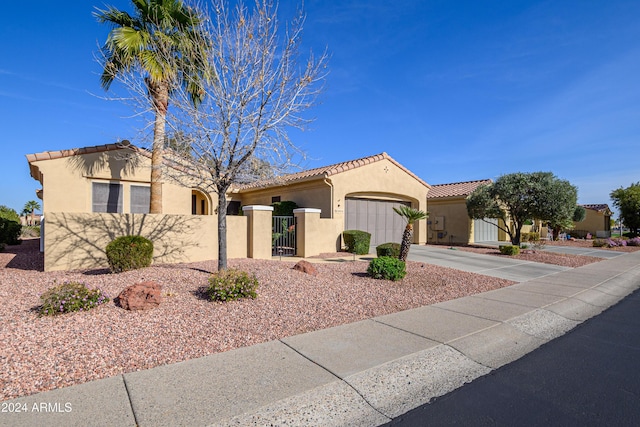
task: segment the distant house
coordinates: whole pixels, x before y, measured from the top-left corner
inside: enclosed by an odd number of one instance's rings
[[[506,234],[496,226],[499,220],[494,218],[487,218],[483,220],[473,220],[469,218],[466,206],[466,198],[479,186],[492,183],[491,179],[432,185],[427,197],[427,204],[429,213],[428,224],[428,243],[439,244],[468,244],[491,241],[506,241]]]
[[[585,207],[586,213],[585,220],[574,223],[574,229],[587,231],[595,237],[610,237],[611,233],[611,217],[613,213],[607,204],[584,204],[580,206]]]
[[[68,150],[46,152],[27,155],[31,176],[43,185],[38,194],[41,199],[45,221],[45,269],[85,268],[104,264],[105,258],[101,251],[109,240],[123,233],[147,234],[155,239],[161,249],[156,258],[163,262],[193,261],[214,258],[217,253],[217,195],[179,181],[167,179],[162,183],[163,215],[148,215],[150,191],[150,153],[126,142]],[[227,241],[229,257],[270,257],[271,222],[250,220],[246,215],[261,215],[271,203],[279,201],[294,201],[300,208],[297,228],[298,256],[309,256],[340,250],[342,230],[357,229],[371,232],[371,245],[401,240],[404,223],[392,208],[403,204],[425,211],[429,185],[385,153],[375,155],[283,176],[275,180],[234,187],[228,193],[228,226]],[[427,239],[427,225],[424,219],[415,225],[414,242],[424,244]],[[245,216],[233,215],[245,210]]]

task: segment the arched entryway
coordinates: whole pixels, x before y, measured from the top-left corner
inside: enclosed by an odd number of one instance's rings
[[[192,215],[210,215],[211,209],[211,203],[209,197],[205,193],[201,191],[196,189],[192,189]]]

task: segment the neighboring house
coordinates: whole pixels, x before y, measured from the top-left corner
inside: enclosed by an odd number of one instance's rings
[[[163,215],[146,215],[149,205],[150,153],[126,142],[122,143],[27,155],[31,176],[40,182],[43,188],[39,190],[45,221],[44,243],[45,253],[45,269],[85,268],[105,263],[103,249],[110,239],[122,234],[142,234],[156,241],[156,259],[163,262],[196,261],[215,258],[217,245],[216,195],[168,178],[173,174],[165,174],[163,185]],[[267,206],[276,201],[294,201],[302,209],[295,215],[300,216],[297,227],[298,255],[307,256],[340,250],[342,232],[346,229],[358,229],[372,232],[372,245],[401,240],[404,223],[391,207],[404,204],[426,211],[426,199],[430,186],[385,153],[376,155],[280,177],[276,180],[233,188],[228,195],[228,258],[266,257],[261,241],[271,242],[271,222],[247,220],[250,215],[262,215],[263,209],[246,206]],[[426,220],[415,224],[414,242],[425,244],[426,240]],[[231,215],[241,210],[246,211],[244,216]]]
[[[611,217],[613,213],[607,204],[582,204],[586,211],[586,215],[584,220],[574,224],[574,229],[579,230],[584,230],[590,233],[595,237],[610,237],[611,233]]]
[[[474,220],[469,218],[466,206],[466,198],[479,186],[492,183],[490,179],[436,185],[432,185],[427,197],[427,202],[429,214],[428,222],[428,243],[437,244],[470,244],[489,241],[503,241],[507,240],[506,234],[496,226],[498,219]]]

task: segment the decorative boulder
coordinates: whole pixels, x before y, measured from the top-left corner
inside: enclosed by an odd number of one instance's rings
[[[161,285],[155,282],[149,281],[135,284],[127,287],[118,295],[118,303],[122,308],[130,310],[145,310],[155,308],[162,302],[161,289]]]
[[[317,276],[318,272],[316,268],[309,262],[304,260],[300,260],[298,263],[297,262],[293,268],[293,269],[313,276]]]

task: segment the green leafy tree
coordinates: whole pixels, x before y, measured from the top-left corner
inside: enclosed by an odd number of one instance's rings
[[[162,213],[162,171],[168,106],[171,94],[178,87],[186,88],[192,102],[196,104],[201,101],[202,91],[201,87],[202,79],[207,68],[203,66],[203,38],[199,32],[202,19],[196,9],[186,6],[181,0],[131,0],[135,10],[133,15],[109,5],[105,10],[98,9],[94,14],[98,22],[113,26],[102,49],[103,72],[101,78],[101,83],[105,90],[109,89],[113,81],[119,78],[128,81],[143,78],[147,97],[155,115],[153,137],[150,184],[150,213]]]
[[[27,202],[24,206],[23,211],[29,213],[31,217],[31,220],[29,225],[34,225],[35,221],[35,211],[41,209],[41,208],[40,204],[36,201],[32,200]]]
[[[618,208],[619,210],[621,222],[629,228],[631,233],[638,236],[640,229],[640,182],[637,182],[626,188],[621,187],[611,192],[610,196],[613,201],[614,206]]]
[[[424,219],[428,217],[428,213],[405,205],[398,206],[392,209],[405,220],[406,224],[401,243],[399,258],[401,261],[406,262],[411,244],[413,240],[413,224],[417,221]]]
[[[20,221],[20,217],[16,211],[15,210],[4,205],[0,205],[0,218],[3,218],[7,220],[12,221],[19,223]]]
[[[552,230],[554,240],[557,240],[561,231],[564,230],[569,230],[574,228],[576,222],[583,221],[586,216],[586,210],[584,207],[576,205],[574,209],[573,215],[570,217],[560,217],[553,219],[549,221],[549,226]]]
[[[507,233],[513,245],[519,245],[521,240],[521,229],[526,220],[537,219],[554,223],[559,223],[572,219],[574,214],[577,198],[577,188],[565,180],[560,180],[549,172],[535,172],[533,173],[514,173],[501,176],[493,183],[478,187],[466,200],[468,215],[473,219],[498,218],[503,220],[504,226],[498,223],[497,227]],[[506,226],[511,221],[512,227]]]

